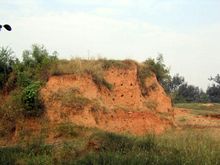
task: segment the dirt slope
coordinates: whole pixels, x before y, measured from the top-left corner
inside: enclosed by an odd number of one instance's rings
[[[148,94],[145,96],[142,95],[140,85],[137,74],[137,65],[134,64],[128,69],[111,68],[104,72],[104,77],[106,81],[113,85],[113,89],[111,90],[103,86],[99,87],[94,82],[90,75],[86,74],[80,76],[74,75],[51,76],[45,87],[40,91],[43,98],[46,109],[46,115],[51,125],[64,122],[71,122],[88,127],[96,127],[104,130],[116,132],[127,132],[135,134],[144,134],[148,132],[152,132],[161,133],[172,125],[172,115],[173,113],[170,98],[165,93],[163,89],[157,81],[155,74],[146,79],[145,85],[148,90]],[[76,99],[78,99],[80,104],[75,104]]]

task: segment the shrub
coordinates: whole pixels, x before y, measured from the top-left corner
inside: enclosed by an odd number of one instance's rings
[[[170,81],[171,77],[169,73],[169,67],[168,69],[164,63],[163,56],[160,54],[156,59],[156,60],[151,58],[147,59],[144,63],[148,69],[154,73],[155,73],[156,77],[159,82],[163,87],[167,93],[169,92],[169,88],[168,84]]]
[[[47,81],[47,80],[50,75],[50,71],[52,67],[56,64],[57,60],[56,53],[51,55],[49,55],[49,54],[43,45],[42,46],[40,45],[34,44],[33,46],[32,44],[32,49],[23,51],[23,62],[18,65],[17,71],[18,73],[23,72],[26,77],[34,81],[39,81],[39,80],[43,81]]]
[[[26,87],[32,83],[32,79],[31,81],[30,77],[27,72],[18,72],[17,75],[17,85],[21,87]]]
[[[155,60],[150,58],[145,61],[144,64],[153,72],[154,72],[157,78],[157,79],[161,84],[162,86],[164,82],[165,84],[166,82],[166,81],[170,79],[169,70],[163,62],[165,61],[163,61],[163,57],[161,54],[156,58],[156,62]]]
[[[138,65],[137,66],[137,78],[138,78],[141,89],[142,95],[145,96],[148,94],[148,88],[146,88],[145,83],[146,78],[151,77],[153,72],[155,74],[157,79],[159,82],[164,88],[167,93],[168,91],[168,82],[170,82],[170,78],[171,78],[169,74],[169,70],[163,62],[163,56],[161,55],[159,55],[156,60],[151,58],[148,59],[142,63]]]
[[[39,116],[43,111],[43,106],[42,101],[39,95],[39,91],[41,86],[41,83],[39,82],[34,82],[25,88],[22,92],[22,94],[21,99],[24,110],[25,111],[23,111],[26,116]]]

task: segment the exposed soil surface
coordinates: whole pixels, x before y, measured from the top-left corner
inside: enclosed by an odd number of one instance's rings
[[[148,89],[148,93],[146,96],[142,96],[140,84],[137,77],[137,66],[133,65],[130,69],[118,69],[114,68],[110,69],[105,72],[105,78],[109,83],[113,85],[113,89],[110,90],[103,86],[99,87],[94,82],[91,76],[87,75],[80,76],[74,75],[70,75],[54,76],[50,78],[46,85],[42,90],[41,93],[45,103],[46,111],[46,115],[49,121],[52,125],[57,123],[66,122],[72,122],[78,125],[82,125],[88,127],[96,127],[108,131],[141,135],[151,132],[160,133],[173,126],[172,117],[173,113],[170,98],[167,96],[154,75],[150,76],[145,82],[146,88]],[[77,89],[79,95],[91,101],[89,103],[79,108],[64,105],[62,101],[56,98],[55,95],[61,91],[70,91],[73,89]],[[158,114],[163,114],[167,117],[162,117]]]
[[[175,108],[174,111],[175,117],[175,121],[180,127],[187,128],[196,128],[200,129],[207,128],[215,128],[220,129],[220,118],[219,114],[200,115],[197,115],[190,113],[191,112],[187,109],[179,108]]]

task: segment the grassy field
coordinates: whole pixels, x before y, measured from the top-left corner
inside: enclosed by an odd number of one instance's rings
[[[151,134],[140,137],[128,135],[123,135],[112,133],[103,132],[95,129],[89,130],[85,128],[72,126],[65,126],[65,130],[67,129],[70,131],[62,131],[63,136],[69,137],[59,143],[47,145],[42,138],[36,138],[29,142],[24,143],[11,147],[0,147],[0,165],[9,164],[28,164],[33,165],[70,164],[101,165],[99,164],[113,165],[117,164],[132,165],[136,164],[163,165],[177,164],[180,165],[193,165],[197,164],[202,165],[220,165],[220,143],[219,139],[216,139],[204,132],[196,132],[192,130],[187,130],[179,132],[173,131],[172,130],[163,135],[157,136]],[[84,134],[86,130],[91,134]],[[66,132],[71,136],[64,136]],[[70,132],[74,132],[74,136],[71,135]],[[63,127],[59,129],[63,130]]]
[[[220,114],[220,104],[216,103],[205,103],[207,104],[199,103],[178,103],[180,104],[175,104],[175,107],[181,108],[185,108],[186,109],[193,114],[198,115],[203,115],[216,114]]]

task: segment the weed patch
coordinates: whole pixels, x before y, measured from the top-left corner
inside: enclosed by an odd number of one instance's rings
[[[60,123],[56,129],[58,133],[60,136],[71,137],[77,137],[79,134],[79,129],[74,125],[70,123],[61,123],[61,125]]]
[[[84,97],[80,94],[80,91],[76,88],[70,88],[66,89],[60,89],[57,91],[53,93],[52,94],[50,98],[50,99],[62,101],[60,102],[65,106],[69,107],[74,108],[77,110],[81,110],[82,109],[91,102],[88,98]]]

